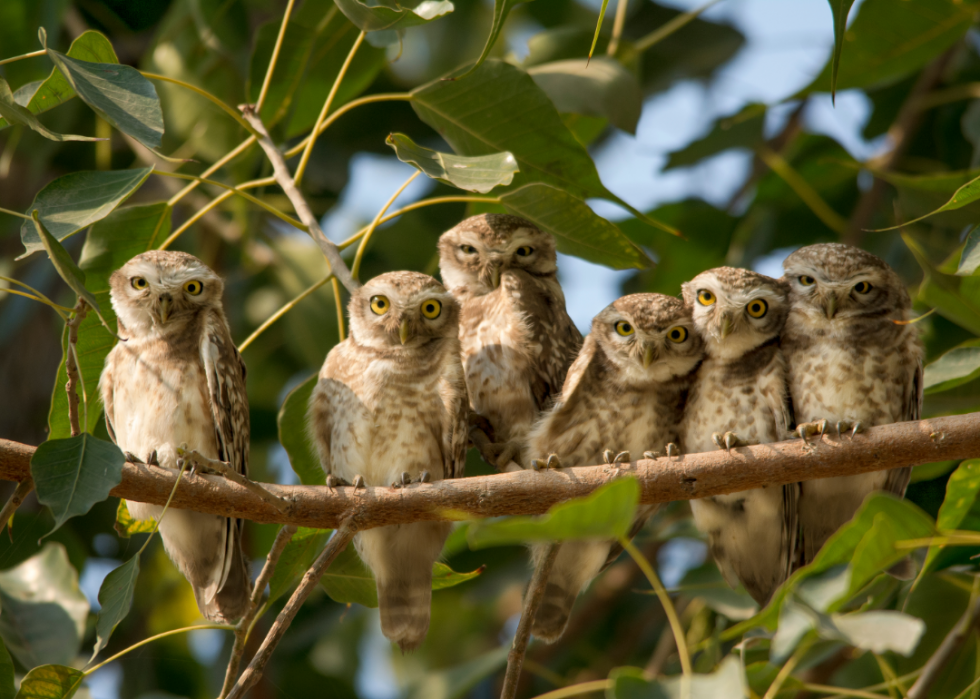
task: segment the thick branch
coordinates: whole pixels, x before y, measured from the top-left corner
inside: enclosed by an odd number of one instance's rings
[[[558,502],[586,495],[617,476],[607,465],[536,471],[525,471],[417,484],[403,488],[371,487],[356,489],[346,487],[262,485],[290,503],[286,515],[248,490],[221,477],[185,474],[170,506],[265,523],[291,524],[319,528],[336,528],[352,511],[357,513],[359,529],[429,520],[449,520],[463,513],[474,518],[522,514],[540,514]],[[805,480],[856,474],[946,460],[980,457],[980,412],[870,428],[856,436],[811,438],[809,446],[798,440],[705,453],[638,461],[618,465],[641,482],[641,503],[659,503],[704,497]],[[177,474],[155,466],[125,464],[121,483],[110,492],[115,497],[161,505],[166,503]],[[0,439],[0,479],[21,481],[28,477],[33,447]]]
[[[303,224],[308,227],[309,233],[320,248],[330,267],[332,272],[352,295],[361,285],[353,279],[350,271],[342,259],[336,245],[328,239],[320,228],[319,223],[296,184],[289,171],[282,153],[271,140],[263,123],[254,110],[253,105],[243,105],[239,107],[247,122],[260,134],[258,142],[273,166],[275,179],[289,199]]]

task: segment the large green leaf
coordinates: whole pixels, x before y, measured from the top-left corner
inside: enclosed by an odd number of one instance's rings
[[[97,596],[101,607],[96,620],[96,628],[97,638],[91,658],[93,660],[106,645],[111,635],[120,622],[127,616],[132,606],[133,598],[140,570],[139,551],[126,562],[110,572],[104,579]]]
[[[63,665],[50,664],[33,668],[24,678],[15,699],[69,699],[75,695],[85,677],[84,673],[74,668]]]
[[[58,106],[76,95],[75,90],[59,70],[55,66],[47,79],[42,82],[32,86],[26,102],[21,102],[20,95],[24,85],[15,92],[18,103],[23,105],[33,114],[37,115]],[[69,57],[87,61],[110,64],[117,64],[118,60],[111,44],[105,36],[95,30],[87,30],[73,41],[67,53]],[[10,124],[4,119],[0,119],[0,129],[6,128]]]
[[[924,277],[919,289],[918,300],[934,308],[946,318],[977,335],[980,335],[980,294],[972,294],[967,291],[975,291],[979,280],[973,277],[961,277],[943,272],[934,266],[923,249],[916,240],[904,232],[901,237],[924,272]]]
[[[78,135],[57,133],[47,128],[37,119],[35,115],[26,108],[17,103],[8,83],[0,77],[0,114],[7,122],[26,126],[44,137],[57,142],[72,141],[97,141],[106,139]]]
[[[925,393],[936,393],[954,388],[980,377],[980,339],[967,341],[947,352],[925,367],[923,385]]]
[[[39,552],[16,567],[0,572],[0,636],[11,654],[26,668],[48,663],[67,664],[74,661],[84,634],[89,605],[78,584],[78,576],[68,559],[64,545],[48,542]]]
[[[960,261],[956,274],[963,276],[974,274],[980,266],[980,224],[970,231],[965,242]]]
[[[85,300],[95,313],[101,315],[101,309],[93,294],[85,286],[85,273],[80,269],[60,242],[48,231],[40,220],[35,209],[32,215],[35,230],[49,256],[50,260],[58,273],[79,298]]]
[[[369,5],[359,0],[335,0],[337,5],[347,18],[365,32],[384,30],[402,29],[427,23],[453,11],[453,3],[446,0],[423,0],[410,7],[388,0],[383,0]]]
[[[78,436],[54,440],[50,439],[38,447],[31,459],[31,474],[34,481],[39,502],[49,507],[55,520],[52,532],[56,530],[68,519],[85,514],[97,503],[108,498],[110,490],[120,483],[122,478],[122,468],[126,460],[121,450],[115,445],[84,432]]]
[[[831,60],[831,88],[832,100],[835,100],[836,86],[844,41],[848,15],[854,0],[828,0],[832,11],[834,28],[834,49]]]
[[[283,551],[269,583],[270,590],[268,603],[272,602],[287,592],[295,586],[303,575],[310,567],[323,548],[330,536],[332,530],[327,530],[299,527]]]
[[[134,256],[151,248],[154,240],[158,243],[170,232],[170,208],[162,203],[118,209],[92,227],[83,246],[79,266],[86,274],[86,284],[97,300],[110,327],[115,320],[109,297],[109,276]],[[104,328],[95,314],[89,314],[80,324],[77,351],[82,382],[88,399],[88,422],[82,429],[92,432],[101,418],[101,403],[97,384],[107,356],[116,339]],[[67,377],[63,356],[53,388],[51,406],[49,413],[49,440],[70,436],[65,387]],[[67,340],[63,337],[63,352]]]
[[[594,213],[583,200],[563,190],[547,184],[533,183],[501,195],[501,202],[510,212],[527,219],[554,236],[560,251],[617,269],[647,267],[653,264],[642,250],[635,244],[615,225]]]
[[[15,684],[15,671],[11,657],[4,644],[0,640],[0,699],[13,699],[16,693]]]
[[[694,165],[706,158],[711,157],[732,148],[741,148],[753,150],[763,143],[763,133],[766,111],[766,106],[762,104],[749,104],[733,115],[717,120],[709,132],[704,136],[681,149],[670,153],[664,170]]]
[[[598,489],[590,495],[554,505],[543,516],[522,516],[480,521],[470,526],[468,535],[471,548],[483,548],[491,546],[518,545],[533,541],[561,541],[569,539],[592,538],[615,539],[625,536],[631,528],[639,498],[639,485],[635,478],[625,477],[614,481]]]
[[[975,177],[958,188],[947,202],[938,208],[915,219],[905,222],[897,226],[879,230],[893,230],[897,228],[901,228],[917,222],[934,215],[962,208],[980,199],[980,177]],[[949,173],[955,175],[959,173]]]
[[[59,177],[44,187],[36,196],[27,213],[37,210],[41,221],[57,240],[61,241],[107,216],[140,187],[152,171],[152,167],[132,170],[97,171],[82,171]],[[24,221],[21,227],[21,238],[26,250],[24,257],[44,248],[42,242],[31,221]]]
[[[646,678],[644,671],[639,668],[627,667],[615,668],[609,676],[614,685],[607,695],[611,699],[721,699],[740,699],[747,696],[740,660],[733,655],[728,655],[712,674],[695,674],[690,679],[674,676],[651,681]]]
[[[506,152],[482,156],[469,157],[435,151],[418,145],[407,136],[399,133],[393,133],[388,136],[386,144],[393,148],[400,161],[413,165],[429,177],[467,191],[486,193],[498,186],[510,184],[519,167],[512,153]]]
[[[939,531],[960,530],[980,531],[980,505],[977,501],[980,490],[980,460],[974,459],[961,462],[947,482],[945,497],[939,511],[936,524]],[[945,568],[950,565],[968,560],[976,551],[976,547],[946,547],[932,546],[929,550],[923,567],[925,571]]]
[[[315,374],[288,393],[279,412],[277,419],[280,442],[286,451],[294,471],[304,485],[325,485],[325,475],[307,432],[307,411],[311,395],[319,376]]]

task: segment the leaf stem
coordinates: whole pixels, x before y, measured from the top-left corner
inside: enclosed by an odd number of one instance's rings
[[[19,482],[14,492],[0,511],[0,534],[7,525],[18,508],[34,488],[34,483],[31,477],[27,477],[24,481]]]
[[[340,285],[336,277],[331,280],[337,316],[339,342],[343,342],[345,339],[344,316],[344,310],[341,295]]]
[[[761,160],[787,184],[825,225],[842,236],[846,235],[848,226],[847,221],[829,206],[815,189],[780,155],[767,146],[763,145],[756,151]]]
[[[265,321],[237,348],[241,354],[251,344],[267,329],[296,305],[331,280],[336,284],[336,280],[333,274],[328,274],[327,276],[316,282],[290,301],[284,305]]]
[[[786,663],[781,668],[773,682],[764,695],[763,699],[775,699],[784,684],[803,657],[808,652],[813,640],[803,640]]]
[[[639,40],[634,44],[634,48],[638,53],[642,53],[694,20],[701,14],[722,0],[712,0],[699,7],[678,16]]]
[[[156,518],[154,527],[135,556],[141,556],[141,555],[153,537],[159,530],[160,523],[168,511],[171,502],[176,492],[186,468],[187,461],[183,460],[172,488],[169,496],[162,510],[159,518]]]
[[[351,269],[351,273],[354,279],[358,279],[361,262],[368,243],[373,233],[379,224],[381,219],[393,203],[416,178],[421,174],[421,170],[416,170],[396,191],[383,206],[367,229],[361,241],[356,253]]]
[[[255,108],[256,112],[261,112],[276,65],[292,11],[294,4],[294,0],[288,0],[287,6],[285,11],[277,38],[264,79]]]
[[[0,213],[4,213],[16,217],[30,221],[33,220],[31,217],[21,213],[0,207]]]
[[[73,313],[74,309],[59,305],[53,302],[41,292],[25,283],[13,278],[0,275],[0,281],[5,281],[19,286],[28,290],[33,296],[11,289],[4,289],[0,290],[6,293],[14,293],[27,296],[33,298],[57,310],[63,311],[67,313]]]
[[[202,183],[228,190],[265,210],[285,222],[301,230],[306,230],[305,224],[290,216],[279,209],[244,191],[241,187],[257,188],[277,183],[274,177],[270,177],[243,183],[243,185],[235,186],[218,181],[187,174],[163,171],[154,169],[153,174],[184,180],[197,180]]]
[[[386,101],[411,101],[412,97],[410,93],[386,93],[382,94],[372,95],[353,100],[340,107],[335,111],[313,132],[305,139],[292,148],[285,152],[285,157],[289,159],[304,151],[308,147],[311,140],[318,136],[341,116],[354,108],[367,104]]]
[[[203,172],[199,178],[207,178],[258,141],[257,137],[253,134]],[[172,207],[176,204],[199,185],[201,181],[195,181],[176,194],[167,202],[168,206]],[[165,249],[165,245],[160,249]]]
[[[607,49],[606,53],[608,57],[615,57],[623,30],[624,29],[628,0],[618,0],[617,8],[611,37]]]
[[[83,671],[83,676],[89,676],[101,668],[136,649],[157,640],[170,636],[191,631],[213,629],[234,631],[235,627],[229,625],[219,624],[204,624],[195,626],[181,628],[163,632],[142,640],[112,656],[101,663],[87,670]]]
[[[886,696],[868,691],[857,689],[850,689],[839,687],[825,685],[804,683],[800,688],[809,692],[824,694],[832,694],[838,697],[854,697],[860,699],[889,699]]]
[[[141,71],[141,74],[148,79],[172,83],[194,92],[210,101],[231,117],[252,135],[256,135],[254,130],[241,116],[235,109],[225,103],[219,98],[205,90],[185,81],[162,75]]]
[[[606,679],[587,682],[557,689],[535,697],[534,699],[564,699],[567,697],[579,696],[585,694],[604,691],[610,689],[614,686],[614,681]]]
[[[0,60],[0,66],[28,58],[44,56],[46,53],[46,49],[36,51]]]
[[[435,204],[459,202],[486,202],[499,204],[501,199],[492,197],[462,196],[443,196],[418,201],[400,208],[380,219],[378,225],[385,223],[407,212]],[[362,237],[369,230],[370,225],[365,227],[346,240],[338,244],[338,248],[342,250],[347,248]]]

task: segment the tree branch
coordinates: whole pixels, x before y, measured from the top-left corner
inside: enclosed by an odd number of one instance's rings
[[[255,521],[328,529],[336,527],[352,513],[357,512],[359,529],[415,522],[458,519],[461,513],[474,518],[507,515],[543,513],[556,503],[587,495],[616,477],[616,472],[602,465],[549,470],[544,472],[525,471],[417,484],[403,488],[373,487],[362,488],[263,484],[264,488],[285,499],[289,505],[285,514],[244,488],[219,476],[185,475],[174,496],[171,507]],[[980,412],[870,428],[854,437],[824,436],[805,445],[799,440],[670,457],[620,464],[625,472],[636,477],[641,485],[641,503],[648,504],[693,499],[806,480],[856,474],[946,460],[980,457]],[[110,492],[112,496],[154,504],[166,504],[177,473],[151,465],[125,464],[121,483]],[[29,477],[32,447],[0,438],[0,480],[21,481]]]
[[[76,357],[76,351],[78,336],[78,329],[86,314],[87,303],[79,298],[74,309],[75,313],[74,317],[67,322],[68,332],[68,342],[65,361],[67,380],[65,389],[68,397],[68,410],[71,436],[75,437],[81,434],[82,430],[80,426],[78,411],[79,400],[76,388],[79,381],[79,375]]]
[[[8,524],[13,515],[26,498],[34,489],[34,484],[32,478],[28,478],[20,482],[13,493],[0,511],[0,534]]]

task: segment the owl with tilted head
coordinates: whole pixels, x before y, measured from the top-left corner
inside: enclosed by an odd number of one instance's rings
[[[538,467],[576,466],[628,461],[634,456],[676,453],[677,431],[690,381],[703,355],[703,343],[694,328],[690,310],[681,300],[658,294],[634,294],[619,299],[595,316],[590,332],[567,376],[555,406],[545,413],[530,433],[528,452]],[[585,541],[562,542],[531,629],[535,636],[551,643],[562,635],[577,596],[622,550],[615,541]],[[634,525],[634,535],[655,511],[657,506],[640,506]],[[537,564],[544,557],[547,546],[532,546],[532,556]]]
[[[463,364],[473,412],[493,442],[480,447],[483,457],[502,470],[515,461],[526,467],[521,456],[528,432],[542,410],[550,407],[583,340],[566,312],[564,295],[558,280],[554,237],[519,217],[500,214],[483,214],[466,219],[442,235],[439,242],[440,275],[460,304],[460,336]]]
[[[110,276],[110,295],[121,340],[109,353],[99,383],[109,435],[133,463],[145,462],[177,470],[177,448],[184,445],[208,458],[223,461],[246,477],[248,470],[250,421],[245,384],[245,365],[232,340],[222,304],[223,281],[198,258],[180,251],[150,251],[134,257]],[[170,510],[158,527],[167,553],[191,584],[201,613],[212,622],[230,623],[244,614],[252,589],[241,544],[243,521],[185,510]],[[137,519],[159,519],[163,507],[128,501],[129,512]]]
[[[686,454],[780,441],[789,437],[792,421],[786,383],[786,365],[779,344],[789,306],[785,283],[745,269],[722,267],[703,272],[682,286],[684,301],[691,307],[695,327],[705,344],[705,359],[697,371],[680,427],[680,447]],[[740,581],[757,602],[763,606],[791,571],[797,538],[797,516],[798,484],[774,486],[690,501],[696,526],[707,535],[710,549],[726,581],[735,588]]]
[[[463,476],[467,444],[468,402],[460,357],[458,334],[459,307],[452,295],[432,277],[414,272],[390,272],[370,280],[351,297],[348,307],[350,319],[349,337],[329,351],[311,397],[308,413],[309,429],[330,485],[417,487],[421,483]],[[353,540],[360,557],[372,571],[376,581],[382,632],[404,651],[414,649],[424,640],[429,624],[433,566],[451,529],[449,522],[421,522],[360,531]]]
[[[798,433],[803,438],[827,431],[856,434],[863,427],[919,419],[921,413],[923,348],[916,328],[906,323],[912,306],[905,285],[891,267],[875,255],[849,245],[830,243],[803,247],[784,260],[785,282],[790,288],[790,309],[782,342],[789,369],[789,383]],[[809,563],[829,537],[854,514],[870,491],[883,490],[903,497],[912,469],[903,468],[850,476],[802,482],[799,506],[802,564]]]

